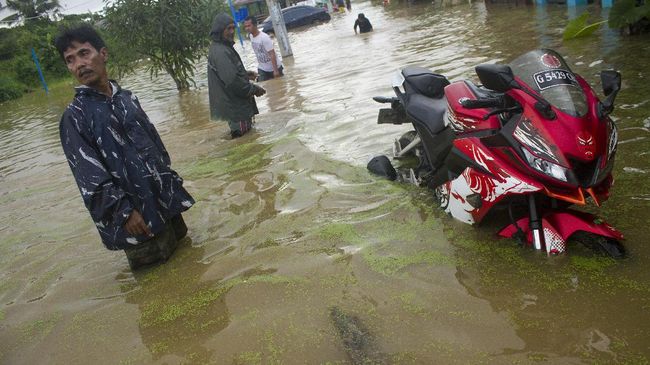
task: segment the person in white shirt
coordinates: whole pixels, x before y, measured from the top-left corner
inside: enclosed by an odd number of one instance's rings
[[[249,34],[253,49],[256,55],[258,62],[258,76],[257,81],[263,81],[283,76],[283,68],[282,61],[279,54],[275,52],[272,39],[265,33],[259,30],[257,26],[257,19],[252,16],[248,16],[244,22],[244,28]]]

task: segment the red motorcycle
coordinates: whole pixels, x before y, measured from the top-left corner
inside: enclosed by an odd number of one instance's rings
[[[392,105],[379,111],[378,123],[402,124],[411,123],[414,129],[395,141],[393,151],[394,159],[416,156],[418,166],[398,173],[386,156],[374,157],[367,166],[370,171],[394,180],[399,179],[432,188],[441,207],[455,218],[469,224],[479,223],[496,204],[508,207],[511,224],[498,232],[501,237],[518,237],[536,249],[552,254],[565,253],[567,240],[571,237],[614,257],[623,257],[626,251],[619,241],[624,238],[621,233],[594,215],[570,209],[569,205],[585,205],[589,199],[598,206],[608,198],[617,144],[617,128],[609,116],[621,84],[621,74],[611,70],[601,71],[601,77],[605,99],[601,102],[584,78],[572,72],[563,58],[554,51],[541,48],[522,55],[508,65],[488,64],[479,65],[475,69],[482,86],[467,80],[451,83],[443,76],[419,67],[407,67],[398,72],[392,84],[397,97],[374,97],[375,101]],[[525,208],[523,217],[514,219],[518,207]]]

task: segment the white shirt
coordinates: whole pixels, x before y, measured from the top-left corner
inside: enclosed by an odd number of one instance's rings
[[[254,37],[252,34],[249,34],[253,49],[256,55],[258,62],[258,69],[268,72],[273,72],[273,66],[268,51],[274,50],[273,41],[265,32],[259,31],[258,35]],[[280,54],[276,50],[276,58],[278,69],[282,64],[282,60]]]

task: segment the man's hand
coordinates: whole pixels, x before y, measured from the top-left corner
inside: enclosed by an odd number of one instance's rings
[[[258,96],[263,96],[266,92],[267,91],[263,88],[257,85],[255,85],[256,87],[254,94],[255,96],[260,97]]]
[[[258,75],[257,72],[253,71],[247,71],[247,75],[249,79],[249,80],[253,81],[256,80]]]
[[[153,235],[149,228],[144,221],[142,216],[137,210],[133,210],[126,222],[125,227],[128,233],[132,235],[146,235],[152,237]]]
[[[274,78],[280,77],[281,76],[279,70],[274,70],[273,73]]]

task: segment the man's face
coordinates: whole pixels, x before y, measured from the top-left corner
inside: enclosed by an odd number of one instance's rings
[[[231,23],[227,25],[223,32],[223,37],[226,41],[227,40],[234,42],[234,38],[235,28],[234,23]]]
[[[253,24],[254,23],[250,20],[245,20],[244,25],[245,30],[249,33],[252,34],[257,30],[257,26]]]
[[[76,41],[72,41],[70,46],[64,51],[63,56],[65,62],[68,69],[74,76],[79,83],[91,87],[97,86],[107,79],[106,63],[108,56],[107,48],[103,48],[98,51],[88,42],[80,43]]]

